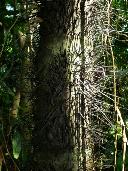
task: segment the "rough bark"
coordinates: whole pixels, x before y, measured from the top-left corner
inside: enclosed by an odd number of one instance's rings
[[[38,165],[39,169],[44,168],[48,171],[54,169],[57,171],[61,170],[84,171],[84,170],[91,171],[94,169],[94,158],[93,151],[94,145],[92,132],[93,120],[92,114],[93,114],[92,106],[96,107],[93,99],[96,95],[97,91],[96,87],[98,83],[99,78],[95,78],[94,70],[98,70],[94,64],[98,57],[97,56],[94,47],[97,45],[96,42],[98,38],[100,39],[95,28],[95,22],[98,26],[98,2],[93,0],[87,1],[83,0],[77,1],[73,0],[69,1],[55,1],[45,2],[38,15],[44,20],[40,25],[40,37],[41,35],[40,45],[37,57],[35,61],[36,71],[35,69],[36,74],[35,105],[35,113],[34,117],[35,123],[35,136],[34,141],[35,153],[35,161]]]
[[[35,113],[34,117],[35,123],[35,130],[33,142],[34,146],[34,158],[37,167],[36,169],[51,171],[50,170],[62,171],[71,170],[72,166],[71,161],[71,145],[70,134],[69,123],[66,110],[67,90],[67,73],[68,61],[66,52],[65,47],[65,23],[64,25],[65,19],[65,1],[50,1],[45,3],[43,7],[40,10],[38,14],[39,17],[43,18],[43,22],[40,25],[40,45],[37,57],[35,60],[36,85],[35,92]]]

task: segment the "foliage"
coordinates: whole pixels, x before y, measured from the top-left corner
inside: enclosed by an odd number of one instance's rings
[[[29,21],[30,13],[30,9],[27,9],[28,5],[32,10],[32,4],[28,2],[24,2],[20,0],[15,1],[11,0],[3,1],[0,1],[0,36],[1,40],[0,45],[0,134],[1,132],[0,139],[0,147],[2,151],[4,156],[4,160],[2,162],[2,169],[4,169],[4,164],[7,170],[11,170],[16,165],[17,169],[22,162],[21,167],[25,167],[26,164],[29,159],[30,150],[31,146],[31,137],[32,131],[31,127],[32,123],[32,120],[30,116],[30,105],[26,106],[22,105],[28,100],[27,93],[26,95],[22,92],[26,91],[30,92],[30,86],[26,80],[25,76],[30,68],[30,62],[26,66],[25,61],[29,61],[30,56],[30,52],[28,53],[27,49],[30,41],[29,38],[31,36],[22,36],[25,35],[30,35],[30,25]],[[23,38],[27,40],[24,48],[21,44],[23,39]],[[22,118],[26,118],[25,124]],[[27,153],[24,152],[24,148],[26,148]],[[23,69],[27,66],[27,70]],[[17,92],[19,92],[19,96],[17,96]],[[29,143],[29,147],[25,144]],[[26,160],[26,163],[21,161]],[[28,87],[25,85],[28,84]],[[29,122],[26,121],[29,120]],[[25,129],[22,128],[25,127]]]
[[[22,146],[21,141],[21,134],[17,131],[19,130],[15,130],[12,137],[12,145],[13,151],[13,155],[15,159],[18,159],[21,152],[21,144]]]

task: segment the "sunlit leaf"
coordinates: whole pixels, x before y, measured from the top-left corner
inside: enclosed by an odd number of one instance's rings
[[[18,159],[21,151],[21,135],[20,134],[16,129],[13,135],[12,140],[13,153],[13,157],[16,159]]]
[[[115,137],[115,133],[117,130],[117,134],[120,139],[122,136],[122,129],[120,125],[116,126],[118,127],[114,126],[110,129],[110,134],[114,137]]]

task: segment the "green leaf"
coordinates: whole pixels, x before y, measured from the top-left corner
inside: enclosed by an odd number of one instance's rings
[[[12,143],[13,151],[13,155],[15,159],[18,159],[21,151],[21,137],[20,133],[16,130],[15,131],[12,138]]]
[[[122,169],[122,155],[121,152],[117,158],[117,171],[121,171]]]
[[[115,126],[114,126],[110,129],[110,133],[114,138],[115,136],[115,132],[117,131],[118,138],[121,138],[122,136],[122,129],[120,125],[118,123],[117,127]]]

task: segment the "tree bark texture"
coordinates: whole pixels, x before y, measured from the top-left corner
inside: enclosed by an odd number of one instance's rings
[[[34,145],[34,159],[39,168],[37,170],[43,170],[51,171],[49,170],[62,171],[93,171],[95,167],[94,164],[94,137],[92,132],[93,122],[93,112],[98,107],[94,105],[95,98],[100,90],[100,85],[98,89],[96,84],[99,84],[100,78],[95,78],[95,72],[98,72],[98,68],[95,63],[98,58],[95,47],[98,46],[97,39],[101,40],[102,35],[96,31],[95,24],[100,25],[98,17],[99,17],[98,11],[100,8],[99,1],[93,0],[88,1],[84,0],[76,0],[67,1],[58,0],[54,1],[48,1],[43,4],[37,16],[43,19],[40,25],[40,44],[34,64],[35,68],[36,85],[35,92],[35,99],[34,116],[35,126],[33,143]]]

